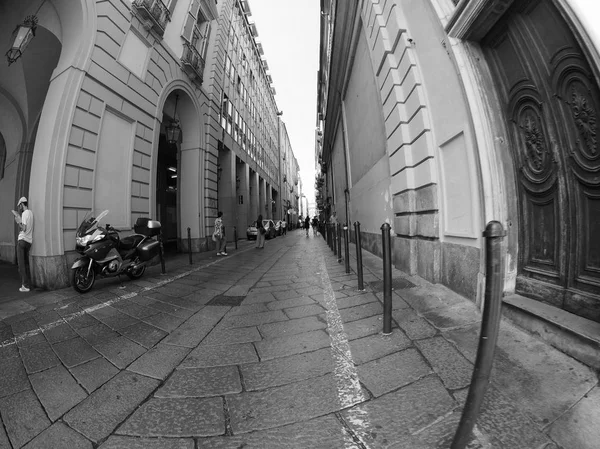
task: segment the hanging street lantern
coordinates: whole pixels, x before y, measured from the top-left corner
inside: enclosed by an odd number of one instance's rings
[[[37,26],[38,20],[37,16],[31,15],[25,18],[23,24],[17,26],[13,32],[11,48],[6,53],[7,60],[9,66],[14,62],[21,57],[26,48],[35,35],[35,31]]]
[[[181,131],[179,121],[176,117],[176,112],[178,99],[178,95],[176,95],[176,98],[174,111],[173,118],[168,126],[165,128],[167,140],[169,144],[174,144],[178,142]]]

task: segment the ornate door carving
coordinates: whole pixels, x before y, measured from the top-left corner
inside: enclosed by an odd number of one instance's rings
[[[600,105],[599,88],[588,63],[571,30],[551,0],[521,0],[513,5],[482,41],[503,102],[517,182],[520,230],[517,292],[552,304],[582,316],[600,321],[600,151],[597,133],[597,112]]]

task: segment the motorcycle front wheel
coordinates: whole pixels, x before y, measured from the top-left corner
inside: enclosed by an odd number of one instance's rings
[[[134,270],[128,271],[126,273],[129,278],[133,280],[138,279],[145,273],[146,266],[144,265],[141,266]]]
[[[81,266],[71,270],[71,284],[76,291],[80,293],[85,293],[89,291],[93,287],[95,280],[95,273],[93,269],[89,271],[89,276],[88,273],[88,266]]]

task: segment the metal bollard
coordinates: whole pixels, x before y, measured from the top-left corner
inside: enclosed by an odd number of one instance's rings
[[[337,237],[336,230],[337,232],[336,225],[334,224],[331,225],[332,229],[332,246],[333,254],[336,255],[337,255]]]
[[[237,228],[238,227],[234,226],[234,236],[235,248],[237,251],[238,247],[238,241],[237,232]]]
[[[159,241],[159,257],[161,265],[161,274],[166,274],[165,264],[164,255],[164,249],[162,232],[160,232],[158,237]]]
[[[355,229],[356,248],[357,256],[357,263],[358,285],[358,291],[364,291],[363,269],[362,262],[361,234],[360,233],[360,224],[358,221],[354,223]]]
[[[504,268],[502,254],[502,243],[506,234],[501,223],[497,221],[491,221],[487,225],[483,235],[486,239],[486,282],[483,314],[479,342],[475,364],[470,386],[461,418],[450,449],[464,449],[469,441],[472,430],[476,422],[478,413],[488,386],[500,324],[502,301],[502,293],[504,281]]]
[[[341,246],[342,242],[342,226],[339,222],[337,225],[337,249],[338,263],[341,263],[342,259],[342,250]]]
[[[350,269],[349,250],[349,230],[347,224],[345,224],[343,228],[344,232],[345,248],[345,271],[346,273],[350,273]]]
[[[189,263],[190,265],[193,264],[192,257],[191,238],[191,229],[189,226],[187,229],[187,239],[188,245]]]
[[[391,253],[391,244],[390,231],[391,227],[389,223],[385,223],[381,226],[382,234],[383,266],[384,285],[383,322],[383,334],[387,335],[391,334],[392,302],[392,277],[391,268],[392,264]]]

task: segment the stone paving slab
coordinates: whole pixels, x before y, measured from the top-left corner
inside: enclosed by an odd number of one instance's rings
[[[548,351],[548,346],[536,338],[507,323],[503,323],[500,329],[491,378],[491,382],[495,385],[535,422],[540,429],[553,422],[569,410],[588,392],[597,384],[598,379],[593,370],[559,351]],[[469,361],[475,362],[480,325],[476,324],[466,328],[449,331],[444,334]],[[551,396],[543,393],[548,391],[552,392]],[[565,373],[560,375],[550,375],[553,373]]]
[[[221,367],[201,368],[193,368],[178,370],[173,373],[164,385],[155,393],[155,397],[162,398],[197,398],[219,396],[229,394],[241,393],[242,389],[240,374],[236,366],[225,366]]]
[[[240,343],[249,343],[259,341],[262,339],[261,333],[259,331],[256,327],[244,327],[242,328],[216,328],[211,331],[202,342],[201,345],[230,345]]]
[[[343,328],[347,338],[350,341],[372,335],[382,333],[383,327],[383,320],[382,316],[373,316],[371,317],[346,323],[343,324]],[[392,322],[392,331],[396,324]]]
[[[59,324],[53,327],[42,330],[46,338],[51,344],[70,339],[74,338],[78,336],[76,332],[65,322],[64,324]]]
[[[255,292],[256,289],[253,289],[246,297],[243,304],[246,305],[258,303],[269,303],[277,300],[275,298],[271,293],[265,292]]]
[[[310,352],[271,360],[259,363],[241,365],[240,368],[244,381],[245,389],[249,391],[259,390],[287,384],[304,380],[315,377],[319,377],[331,372],[334,370],[334,365],[330,347]]]
[[[138,344],[146,348],[150,348],[152,347],[166,336],[169,334],[162,330],[143,322],[138,322],[138,323],[120,330],[119,332],[124,336]]]
[[[600,387],[595,387],[590,393],[586,395],[571,409],[557,420],[552,426],[549,433],[550,437],[566,448],[571,447],[575,447],[579,449],[595,449],[599,445],[600,439]]]
[[[251,432],[257,430],[267,429],[306,420],[337,411],[340,406],[335,377],[330,374],[325,376],[270,389],[261,391],[244,393],[226,398],[229,406],[231,421],[231,427],[234,434]]]
[[[90,345],[94,346],[102,342],[110,340],[120,336],[120,334],[110,328],[102,323],[98,323],[98,324],[76,330],[78,334],[87,341]]]
[[[538,430],[532,421],[514,405],[514,401],[504,396],[494,385],[490,385],[486,392],[477,421],[477,427],[489,440],[492,447],[509,448],[544,448],[544,445],[552,443],[550,439]]]
[[[271,310],[278,310],[295,307],[314,304],[316,302],[309,297],[305,296],[299,296],[290,299],[280,300],[274,301],[267,304],[266,303],[266,307]]]
[[[113,377],[119,372],[119,369],[104,358],[99,358],[70,369],[71,373],[89,394],[94,391]]]
[[[297,334],[301,334],[320,329],[324,329],[328,326],[324,319],[319,319],[313,316],[311,316],[302,318],[260,325],[258,329],[265,339],[282,337]]]
[[[377,297],[371,293],[363,293],[352,296],[346,296],[342,298],[338,298],[337,302],[337,306],[339,310],[367,304],[371,303],[378,302]]]
[[[422,355],[412,347],[364,364],[358,367],[358,371],[361,381],[372,394],[377,397],[414,382],[431,374],[432,370]]]
[[[146,349],[136,343],[133,342],[125,337],[118,337],[95,345],[94,348],[113,364],[120,369],[126,368],[127,366],[141,355],[146,352]]]
[[[32,346],[27,346],[20,349],[21,357],[27,373],[32,374],[58,365],[60,362],[52,350],[50,345],[44,340],[43,342]]]
[[[65,366],[69,368],[89,361],[100,356],[85,340],[80,337],[77,337],[72,339],[53,344],[52,348]]]
[[[372,302],[360,305],[352,307],[340,309],[339,312],[341,318],[344,323],[374,316],[383,316],[383,307],[381,303],[377,302]]]
[[[474,366],[461,355],[453,345],[442,337],[438,336],[430,339],[419,340],[415,342],[416,345],[440,377],[445,386],[449,389],[454,390],[470,386]]]
[[[255,343],[256,349],[262,361],[312,351],[330,346],[330,337],[324,330],[317,330],[297,335],[294,335],[266,340]]]
[[[470,302],[463,302],[463,303],[444,308],[438,308],[422,313],[422,316],[426,319],[438,329],[442,331],[454,328],[467,326],[473,324],[477,324],[481,323],[481,314],[476,305]]]
[[[180,363],[190,352],[190,348],[180,347],[175,347],[163,344],[159,344],[151,349],[136,360],[127,368],[129,371],[160,380],[164,380]]]
[[[258,362],[259,358],[253,345],[249,343],[232,345],[214,345],[200,346],[192,351],[181,363],[180,368],[197,368],[219,366],[236,365],[245,363]]]
[[[61,365],[32,375],[29,378],[33,388],[44,408],[49,418],[53,422],[69,410],[87,397],[86,392],[78,385],[76,381],[66,369]]]
[[[77,449],[92,449],[92,443],[84,437],[59,421],[45,430],[24,447],[23,449],[48,449],[52,448]]]
[[[143,321],[166,332],[170,332],[174,330],[182,324],[188,318],[173,315],[165,313],[161,313],[144,318]]]
[[[29,384],[26,371],[22,362],[18,355],[18,351],[15,345],[12,345],[10,350],[3,351],[0,366],[0,398],[25,390],[29,388]]]
[[[64,420],[71,427],[96,443],[109,436],[118,425],[138,407],[140,403],[148,397],[158,386],[160,382],[154,379],[123,371],[100,388],[94,392],[86,399],[65,415]]]
[[[357,339],[350,341],[350,346],[353,362],[358,365],[366,363],[407,348],[413,344],[402,331],[396,328],[390,335],[384,335],[380,333]]]
[[[195,348],[222,318],[229,311],[230,307],[219,306],[207,307],[203,308],[191,317],[180,326],[169,334],[161,343],[191,348]]]
[[[332,414],[318,418],[273,429],[258,431],[241,435],[217,437],[199,439],[199,447],[210,449],[230,449],[234,448],[255,449],[286,449],[329,448],[359,449],[359,447],[345,428]]]
[[[32,439],[50,425],[49,421],[33,391],[28,389],[14,394],[10,396],[0,399],[0,414],[8,436],[13,447],[19,448]]]
[[[456,405],[439,380],[434,376],[429,376],[398,390],[347,410],[342,411],[341,415],[349,427],[367,447],[392,447],[396,444],[401,442],[409,435],[422,431],[451,411]],[[516,446],[506,446],[511,448]]]
[[[313,304],[296,307],[283,309],[285,314],[291,319],[297,319],[312,316],[325,314],[326,310],[322,306],[318,304]]]
[[[232,316],[248,314],[253,314],[258,313],[267,312],[272,309],[268,307],[268,303],[264,303],[260,303],[248,304],[243,303],[239,306],[235,307],[231,307],[231,309],[228,314],[228,316]]]
[[[213,398],[154,398],[144,404],[130,417],[126,421],[117,431],[118,434],[126,435],[174,437],[209,436],[221,435],[225,433],[225,418],[222,398],[217,397]]]
[[[420,317],[411,309],[404,309],[400,310],[392,310],[392,318],[407,335],[407,336],[413,340],[428,338],[432,337],[438,333],[437,329],[430,324],[424,319]]]
[[[195,449],[195,443],[193,439],[189,438],[145,438],[122,436],[110,436],[106,442],[99,446],[99,449]]]
[[[260,313],[241,315],[229,316],[225,317],[217,326],[221,328],[232,328],[243,327],[258,326],[262,324],[288,320],[287,316],[280,310],[274,310],[276,311],[271,311]]]

